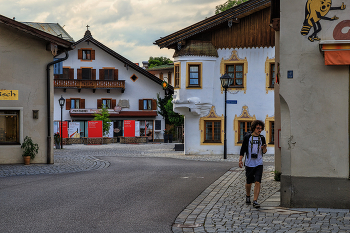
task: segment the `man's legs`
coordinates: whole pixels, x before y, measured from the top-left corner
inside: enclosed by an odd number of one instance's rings
[[[255,183],[254,190],[254,201],[257,201],[260,191],[260,182],[256,181]]]

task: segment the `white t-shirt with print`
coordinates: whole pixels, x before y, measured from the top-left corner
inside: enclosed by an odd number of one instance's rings
[[[248,153],[246,157],[245,164],[245,166],[250,167],[256,167],[260,165],[263,165],[263,155],[261,147],[262,145],[262,139],[256,136],[251,135],[249,138],[248,147]],[[251,154],[253,153],[254,154],[258,154],[257,158],[251,158]],[[253,147],[251,146],[252,140],[253,142]],[[260,144],[259,142],[260,139]],[[253,140],[252,139],[253,136]]]

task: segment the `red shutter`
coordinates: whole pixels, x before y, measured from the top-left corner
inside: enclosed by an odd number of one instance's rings
[[[98,109],[102,107],[102,99],[97,99],[97,107]]]
[[[79,49],[78,52],[78,59],[83,59],[83,53],[82,49]]]
[[[95,50],[91,50],[91,60],[95,60]]]
[[[80,99],[80,107],[81,109],[85,109],[85,99]]]
[[[66,99],[66,110],[70,110],[71,106],[71,102],[70,99]]]
[[[82,69],[77,69],[77,79],[82,79]]]
[[[104,69],[99,69],[99,80],[104,80]]]
[[[153,99],[152,102],[152,110],[157,110],[157,100]]]
[[[118,69],[115,69],[114,72],[114,80],[118,80]]]
[[[116,108],[116,99],[112,99],[112,107],[111,105],[112,109],[114,109],[115,106]]]
[[[143,99],[139,99],[139,110],[143,110]]]
[[[74,69],[69,69],[69,79],[74,79]]]
[[[92,80],[96,80],[96,69],[91,69],[92,71]]]

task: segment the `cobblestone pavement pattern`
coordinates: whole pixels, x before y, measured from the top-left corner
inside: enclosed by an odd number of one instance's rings
[[[272,232],[350,232],[350,214],[348,209],[290,209],[279,207],[279,182],[274,181],[273,176],[274,166],[269,166],[274,160],[274,155],[267,155],[263,157],[265,163],[261,190],[259,198],[261,208],[257,209],[245,204],[245,180],[244,169],[235,167],[227,172],[204,191],[188,206],[180,213],[172,227],[173,233],[194,232]],[[107,168],[110,163],[97,157],[105,156],[150,157],[167,157],[183,159],[206,161],[215,161],[238,162],[238,155],[229,155],[225,161],[222,156],[208,155],[185,155],[181,152],[173,150],[174,144],[138,144],[134,145],[122,144],[111,144],[98,146],[78,145],[70,145],[61,150],[54,150],[55,163],[49,165],[45,164],[17,165],[0,165],[0,177],[4,177],[20,175],[51,174],[86,171]]]

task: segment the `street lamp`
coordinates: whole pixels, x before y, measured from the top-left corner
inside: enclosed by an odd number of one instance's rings
[[[226,73],[220,77],[221,84],[225,91],[225,107],[224,124],[224,159],[227,159],[227,146],[226,129],[226,124],[227,120],[226,113],[227,88],[232,84],[234,80],[231,76]]]
[[[60,126],[61,124],[60,131],[60,139],[61,149],[63,148],[62,139],[62,130],[63,132],[62,123],[62,113],[63,107],[65,103],[65,100],[62,96],[61,94],[61,98],[59,100],[59,104],[61,108],[61,119]]]

